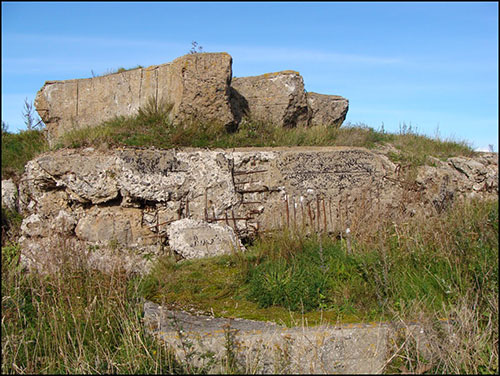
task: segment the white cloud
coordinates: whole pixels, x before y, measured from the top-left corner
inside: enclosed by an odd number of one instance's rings
[[[228,51],[236,60],[243,62],[261,62],[279,61],[335,63],[350,63],[369,64],[390,65],[404,63],[404,60],[398,57],[391,57],[375,56],[359,54],[352,54],[333,52],[328,52],[297,48],[291,48],[267,46],[245,46],[219,45],[217,46],[209,46],[215,49]]]
[[[490,147],[488,146],[486,147],[482,146],[484,147],[479,147],[474,150],[477,152],[491,152]],[[493,151],[495,151],[495,148],[493,144],[492,143]]]
[[[242,62],[264,62],[281,61],[335,63],[343,63],[389,65],[404,63],[403,58],[391,56],[378,56],[337,52],[328,52],[311,49],[269,46],[251,46],[215,44],[211,45],[207,44],[205,50],[217,52],[226,51]],[[53,35],[13,34],[4,34],[3,41],[13,43],[41,43],[51,45],[57,44],[66,45],[78,45],[81,49],[83,44],[94,47],[127,48],[153,49],[157,51],[162,50],[169,50],[182,54],[188,52],[190,46],[187,41],[179,42],[174,42],[162,40],[117,38],[101,37],[75,36]]]

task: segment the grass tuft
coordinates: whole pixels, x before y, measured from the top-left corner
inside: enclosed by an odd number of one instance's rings
[[[38,130],[22,131],[18,133],[10,133],[2,130],[2,150],[1,155],[2,163],[1,168],[2,174],[2,180],[11,178],[15,179],[22,174],[26,163],[41,153],[46,151],[49,149],[47,141],[43,130]]]

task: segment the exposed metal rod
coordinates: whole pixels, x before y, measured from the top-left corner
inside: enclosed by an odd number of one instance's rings
[[[233,175],[244,175],[257,173],[266,172],[269,170],[257,170],[253,171],[233,171]]]

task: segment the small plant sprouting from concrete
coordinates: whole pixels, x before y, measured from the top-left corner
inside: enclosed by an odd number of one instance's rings
[[[143,68],[143,66],[139,64],[134,67],[128,68],[121,67],[114,69],[109,69],[103,73],[101,74],[96,74],[92,68],[91,71],[91,77],[94,78],[102,76],[104,76],[116,73],[121,73],[126,72],[132,70]]]
[[[225,343],[224,341],[225,355],[225,362],[226,360],[225,369],[226,374],[238,374],[242,373],[239,369],[237,359],[237,348],[236,335],[239,330],[231,329],[231,325],[230,322],[224,325],[224,335]]]
[[[203,51],[203,47],[196,42],[197,41],[192,41],[191,44],[192,46],[190,50],[189,49],[189,54],[193,54],[202,53]]]

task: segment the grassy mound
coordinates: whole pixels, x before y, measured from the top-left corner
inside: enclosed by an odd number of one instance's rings
[[[445,159],[457,155],[471,156],[476,154],[466,142],[434,139],[419,134],[404,124],[399,133],[392,134],[376,130],[368,126],[347,124],[338,129],[324,126],[316,126],[308,128],[301,127],[286,129],[262,122],[244,120],[235,132],[228,132],[225,127],[216,124],[193,120],[182,124],[172,124],[170,117],[171,105],[164,104],[158,108],[151,101],[147,106],[141,109],[136,116],[114,118],[96,127],[79,129],[67,133],[59,141],[57,147],[65,147],[76,148],[86,146],[102,147],[125,146],[168,148],[183,147],[218,148],[254,147],[303,146],[348,146],[372,148],[391,143],[399,152],[391,155],[395,161],[418,165],[424,164],[428,156]]]

